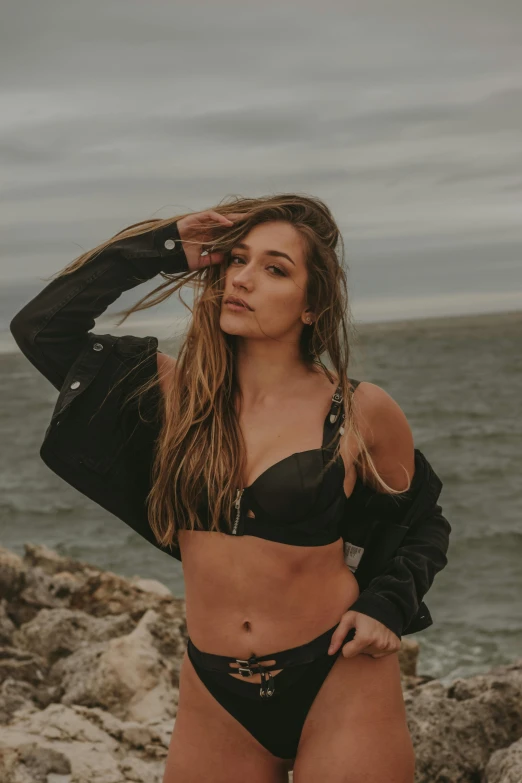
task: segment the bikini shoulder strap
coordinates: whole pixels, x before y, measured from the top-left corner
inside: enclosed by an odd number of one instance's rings
[[[347,379],[350,383],[352,387],[351,394],[353,394],[360,383],[360,381],[352,378],[347,378]]]
[[[329,420],[331,424],[334,424],[337,420],[342,410],[343,414],[342,418],[344,419],[344,412],[342,404],[343,398],[341,387],[339,384],[332,397],[332,405],[330,411]],[[346,379],[350,382],[350,394],[352,396],[360,382],[361,381],[351,378]]]
[[[341,410],[343,397],[342,392],[340,384],[336,389],[332,397],[332,404],[330,409],[329,420],[330,423],[333,424],[338,420],[339,414]]]

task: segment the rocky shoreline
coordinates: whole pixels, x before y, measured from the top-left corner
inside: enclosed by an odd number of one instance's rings
[[[24,558],[0,547],[0,782],[14,783],[161,783],[178,703],[179,671],[187,640],[184,599],[175,598],[161,582],[137,578],[128,579],[71,558],[63,557],[44,546],[26,544]],[[399,653],[404,697],[416,755],[416,783],[522,783],[522,659],[469,678],[459,678],[446,687],[433,677],[417,675],[419,644],[405,636]]]

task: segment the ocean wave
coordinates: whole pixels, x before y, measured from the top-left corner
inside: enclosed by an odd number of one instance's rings
[[[53,501],[49,503],[42,503],[40,502],[36,505],[14,499],[8,500],[3,499],[0,503],[0,515],[9,514],[14,514],[42,516],[68,514],[77,512],[77,507],[62,501]]]

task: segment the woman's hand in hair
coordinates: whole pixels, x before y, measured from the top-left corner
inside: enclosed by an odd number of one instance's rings
[[[226,216],[214,210],[208,210],[197,213],[193,213],[186,216],[177,221],[177,227],[190,270],[194,271],[203,267],[224,262],[224,252],[212,252],[204,245],[211,245],[216,239],[216,223],[222,224],[224,228],[233,226],[235,221],[245,216],[245,213],[231,213]]]

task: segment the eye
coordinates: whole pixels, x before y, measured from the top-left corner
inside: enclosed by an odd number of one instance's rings
[[[285,271],[276,265],[271,265],[266,268],[276,270],[276,274],[279,276],[287,276]],[[240,261],[244,261],[244,259],[243,258],[238,256],[232,255],[229,259],[229,265],[232,264],[235,259],[239,260]]]
[[[276,265],[271,265],[267,268],[271,268],[277,270],[278,275],[281,276],[286,276],[286,273]]]

